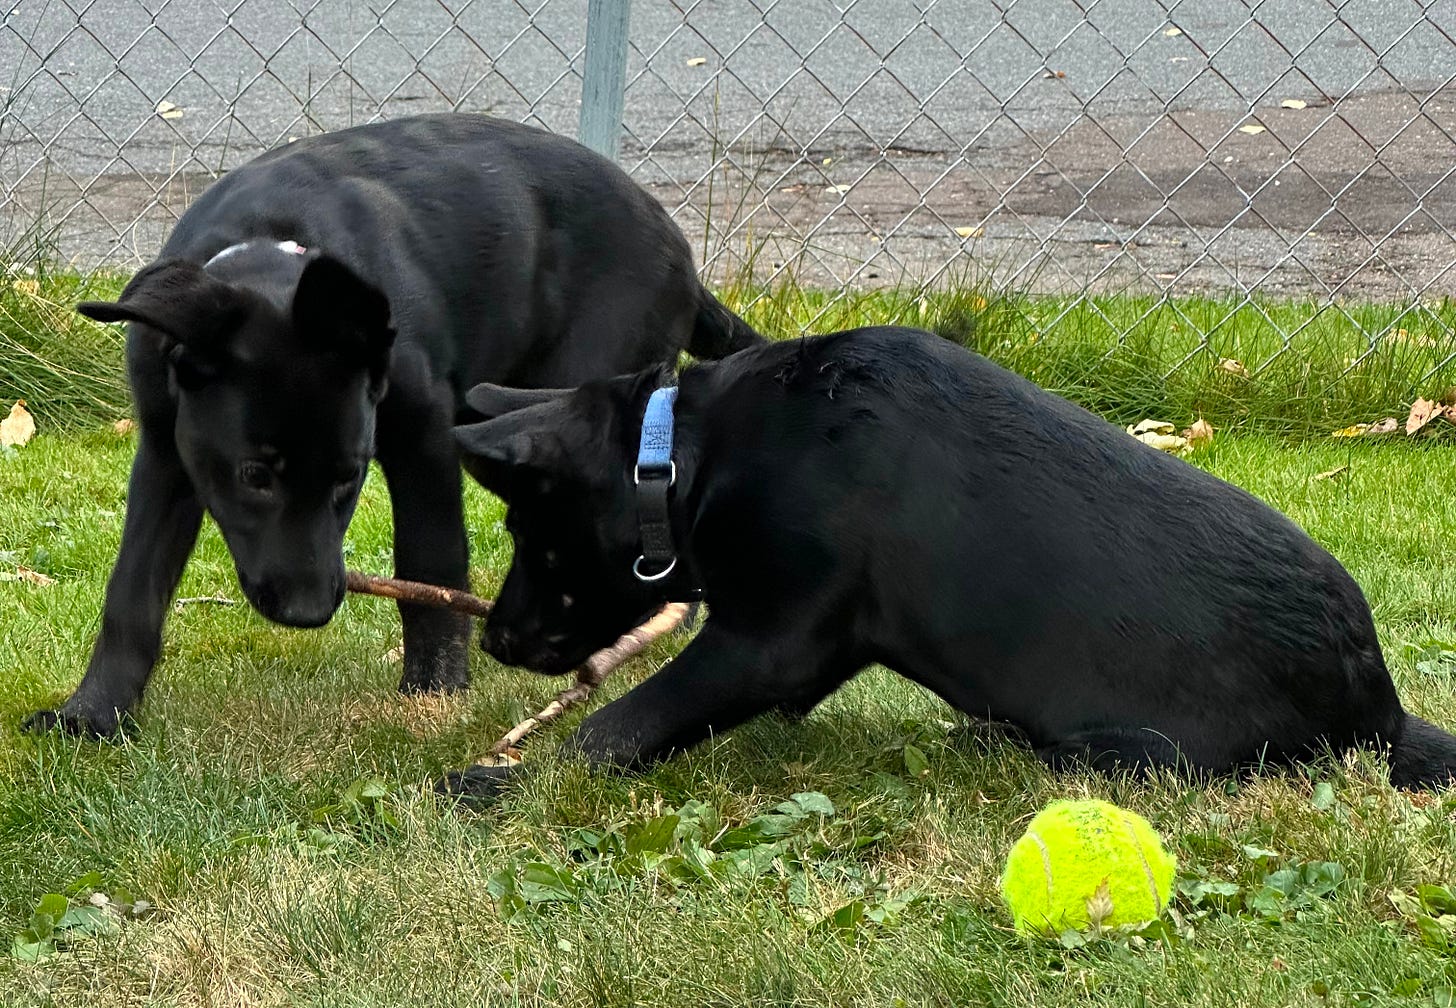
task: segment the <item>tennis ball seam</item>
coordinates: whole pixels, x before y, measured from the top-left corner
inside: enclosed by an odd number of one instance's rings
[[[1134,824],[1125,810],[1119,810],[1118,818],[1127,834],[1132,849],[1136,852],[1145,874],[1154,907],[1160,910],[1163,903],[1151,865],[1143,848],[1143,843],[1137,832]]]
[[[1049,850],[1039,834],[1032,830],[1028,829],[1026,836],[1033,840],[1039,851],[1042,861],[1046,893],[1047,906],[1052,906],[1053,898],[1052,886],[1053,882],[1053,872]]]

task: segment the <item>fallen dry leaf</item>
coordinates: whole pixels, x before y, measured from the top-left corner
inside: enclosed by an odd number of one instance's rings
[[[696,67],[704,65],[707,61],[705,57],[693,57],[686,60],[686,65],[689,67]]]
[[[1085,905],[1088,919],[1094,928],[1099,927],[1103,921],[1112,915],[1114,907],[1110,892],[1109,881],[1104,878],[1100,885],[1091,897],[1086,898]]]
[[[845,184],[836,184],[825,187],[827,192],[838,194],[844,194],[849,192],[852,186]]]
[[[1170,37],[1176,37],[1183,34],[1180,28],[1173,26],[1164,30],[1163,35]]]
[[[1250,123],[1238,127],[1238,131],[1247,134],[1254,135],[1266,132],[1266,127],[1256,123]]]
[[[984,228],[978,227],[963,226],[955,228],[955,233],[962,238],[978,238],[983,236],[984,232]]]
[[[1448,407],[1444,406],[1433,400],[1418,398],[1413,404],[1405,426],[1406,434],[1412,436],[1418,433],[1434,420],[1447,415]]]
[[[1394,433],[1400,430],[1400,423],[1393,417],[1388,417],[1374,423],[1364,424],[1357,424],[1332,432],[1332,437],[1353,437],[1379,435]]]
[[[54,585],[57,581],[44,574],[24,566],[18,566],[14,572],[0,572],[0,581],[15,582],[22,582],[44,587]]]
[[[1218,369],[1241,378],[1249,378],[1251,375],[1243,363],[1235,359],[1227,358],[1219,360]]]
[[[120,436],[126,436],[135,430],[137,425],[135,421],[129,418],[117,420],[112,426],[114,433]]]
[[[182,118],[184,114],[184,109],[167,100],[160,100],[156,107],[156,113],[162,118],[168,120],[174,120]]]
[[[1136,437],[1147,433],[1164,434],[1172,434],[1176,429],[1175,425],[1169,422],[1150,419],[1145,419],[1127,427],[1127,433]]]
[[[36,428],[34,420],[25,407],[25,402],[22,398],[13,405],[7,418],[0,421],[0,446],[18,447],[27,443],[34,435]]]
[[[1189,445],[1195,447],[1212,442],[1215,432],[1215,428],[1201,417],[1180,435],[1185,438]]]
[[[1042,79],[1060,79],[1065,78],[1066,75],[1064,71],[1053,71],[1049,69],[1042,74]]]
[[[38,280],[27,278],[20,278],[12,281],[11,286],[15,291],[31,296],[37,296],[41,287]]]
[[[1175,433],[1175,425],[1169,422],[1150,419],[1145,419],[1126,428],[1128,433],[1150,447],[1173,454],[1184,455],[1191,451],[1188,439]]]
[[[1287,109],[1298,110],[1302,110],[1308,107],[1308,102],[1298,99],[1285,99],[1280,102],[1280,107]]]
[[[1326,480],[1335,478],[1348,471],[1349,465],[1342,465],[1333,469],[1324,471],[1316,475],[1313,479],[1320,480]]]

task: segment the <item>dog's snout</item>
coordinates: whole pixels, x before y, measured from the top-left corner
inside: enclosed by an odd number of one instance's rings
[[[245,590],[257,611],[272,622],[295,628],[315,628],[327,624],[342,603],[344,595],[344,584],[342,578],[332,577],[325,582],[312,585],[304,585],[266,578],[254,586],[245,585]]]
[[[482,637],[482,648],[503,664],[509,665],[518,664],[520,638],[508,627],[487,625]]]

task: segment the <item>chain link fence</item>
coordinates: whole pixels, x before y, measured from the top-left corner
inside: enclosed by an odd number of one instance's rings
[[[1452,361],[1453,329],[1444,305],[1456,282],[1456,0],[633,0],[620,162],[670,209],[697,246],[705,273],[716,282],[792,283],[850,293],[863,287],[968,282],[1047,293],[1075,302],[1122,291],[1152,298],[1207,293],[1256,311],[1267,296],[1309,299],[1312,315],[1360,299],[1399,305],[1435,351],[1433,370]],[[579,117],[587,0],[6,0],[0,42],[0,246],[14,256],[30,245],[77,265],[131,267],[149,258],[187,202],[224,171],[290,138],[388,116],[438,109],[487,111],[574,135]]]

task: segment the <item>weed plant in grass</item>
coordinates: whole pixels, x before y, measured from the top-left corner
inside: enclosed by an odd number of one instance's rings
[[[881,670],[865,674],[798,725],[764,718],[641,776],[597,776],[547,758],[564,724],[530,746],[541,771],[488,813],[466,812],[436,801],[426,783],[473,758],[560,684],[473,656],[476,685],[466,696],[409,698],[396,694],[398,619],[385,601],[352,597],[328,628],[303,632],[273,627],[241,605],[187,604],[169,620],[166,654],[138,722],[122,745],[16,734],[21,716],[64,697],[84,667],[122,522],[124,478],[135,440],[95,431],[41,436],[0,461],[0,573],[24,563],[57,579],[50,587],[0,580],[0,1004],[19,1007],[59,1005],[562,1005],[1440,1005],[1456,990],[1456,903],[1446,890],[1456,872],[1456,796],[1392,792],[1375,755],[1327,761],[1245,782],[1052,776],[998,729],[965,721],[929,694]],[[1193,461],[1261,495],[1299,521],[1348,565],[1369,594],[1398,685],[1415,712],[1456,725],[1456,471],[1445,443],[1290,441],[1245,434],[1219,438]],[[1036,809],[1057,796],[1102,796],[1148,815],[1180,859],[1176,923],[1148,935],[1028,940],[1015,934],[996,894],[1002,857]],[[468,499],[476,589],[491,594],[510,561],[500,504],[472,488]],[[372,474],[347,542],[351,567],[389,570],[389,510],[383,483]],[[240,598],[224,546],[209,526],[179,594]],[[686,641],[663,640],[606,686],[610,697],[651,671]],[[112,901],[100,916],[85,911],[98,891]]]

